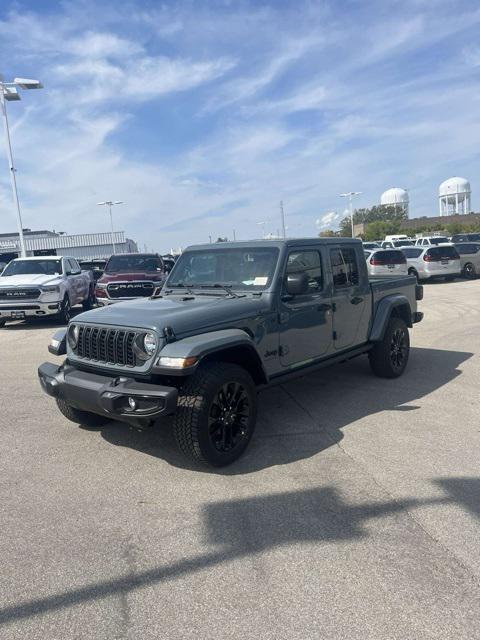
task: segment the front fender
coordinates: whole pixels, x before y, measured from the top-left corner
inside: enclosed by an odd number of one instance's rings
[[[167,343],[159,353],[159,358],[167,357],[172,358],[194,358],[198,361],[192,366],[185,369],[177,369],[176,372],[173,368],[162,366],[157,362],[152,369],[152,373],[164,375],[190,375],[205,357],[224,351],[231,353],[231,349],[244,349],[248,351],[256,367],[260,367],[266,380],[267,376],[254,342],[248,333],[240,329],[225,329],[196,335],[173,342]]]
[[[399,294],[384,297],[378,304],[369,337],[370,341],[375,342],[379,342],[383,339],[386,328],[393,311],[397,309],[401,316],[405,321],[408,327],[412,327],[412,314],[409,300],[406,296]]]

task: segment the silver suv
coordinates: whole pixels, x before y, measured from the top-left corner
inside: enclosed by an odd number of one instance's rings
[[[480,242],[463,242],[461,243],[455,243],[454,245],[460,256],[461,272],[463,277],[473,279],[480,275]]]
[[[415,275],[419,281],[429,279],[442,277],[448,280],[450,280],[461,275],[461,269],[460,256],[455,246],[448,244],[425,247],[405,247],[401,249],[407,259],[408,271],[409,275]]]

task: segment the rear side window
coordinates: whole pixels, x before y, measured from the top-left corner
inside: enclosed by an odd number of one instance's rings
[[[419,257],[423,250],[419,248],[403,248],[402,251],[406,258],[415,258]]]
[[[407,261],[403,252],[399,250],[389,250],[387,251],[379,251],[375,252],[373,256],[375,259],[380,261],[384,264],[403,264]]]
[[[480,245],[476,244],[470,244],[465,243],[457,245],[455,247],[460,255],[464,255],[475,254],[479,251],[480,247]]]
[[[359,272],[356,254],[354,249],[346,248],[330,249],[330,256],[334,286],[337,288],[342,288],[354,286],[359,283]]]
[[[428,249],[427,252],[429,255],[436,259],[458,259],[459,255],[455,247],[449,246],[443,247],[436,247]]]
[[[306,272],[309,278],[309,288],[311,292],[320,291],[323,289],[323,276],[320,255],[317,251],[303,251],[299,252],[293,252],[289,254],[287,264],[286,273],[289,274],[302,272]]]

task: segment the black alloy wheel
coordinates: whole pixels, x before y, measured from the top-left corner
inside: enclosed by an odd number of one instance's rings
[[[403,370],[405,364],[405,360],[407,353],[407,345],[406,334],[403,328],[397,328],[392,334],[390,346],[390,357],[393,369]]]
[[[233,451],[236,447],[240,446],[247,435],[251,411],[248,392],[240,382],[232,381],[224,383],[214,397],[210,407],[208,421],[208,436],[213,447],[222,454]]]
[[[230,464],[239,458],[247,448],[255,428],[257,411],[257,392],[255,384],[249,372],[239,365],[228,362],[202,362],[197,371],[186,380],[179,392],[177,408],[174,420],[174,433],[177,444],[182,453],[194,461],[215,467],[221,467]]]
[[[409,357],[410,345],[408,327],[403,319],[394,316],[390,318],[383,337],[382,341],[376,343],[369,353],[369,359],[370,365],[375,375],[386,378],[395,378],[401,376],[407,365]]]
[[[71,307],[68,295],[65,295],[65,297],[63,301],[61,306],[61,310],[59,316],[62,323],[67,324],[68,324],[71,318]]]

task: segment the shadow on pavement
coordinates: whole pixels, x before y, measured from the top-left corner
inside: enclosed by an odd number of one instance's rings
[[[369,537],[368,526],[370,521],[403,513],[418,507],[440,504],[459,504],[471,508],[478,517],[478,507],[464,500],[463,490],[468,486],[468,493],[480,495],[480,478],[440,479],[433,482],[445,488],[446,495],[423,500],[411,499],[371,502],[360,504],[348,504],[332,486],[205,504],[202,513],[206,534],[205,545],[210,551],[179,561],[143,571],[131,572],[117,578],[97,582],[41,598],[35,599],[0,609],[0,625],[41,614],[116,595],[122,596],[141,588],[177,579],[196,572],[241,558],[248,557],[282,546],[288,547],[305,542],[325,544]],[[386,535],[391,538],[392,531],[398,530],[398,522],[394,522]],[[411,561],[417,562],[415,555]]]
[[[335,366],[263,392],[259,397],[259,416],[255,434],[245,455],[232,465],[223,469],[209,469],[188,461],[177,449],[172,434],[171,421],[166,420],[145,431],[137,431],[124,424],[110,423],[100,429],[102,437],[116,446],[125,446],[162,459],[175,466],[226,475],[244,474],[310,457],[337,443],[343,438],[342,429],[367,416],[386,411],[409,412],[419,410],[416,401],[440,388],[461,374],[459,368],[473,353],[412,347],[409,365],[402,378],[391,380],[376,378],[371,374],[367,358],[361,357],[349,363]]]

